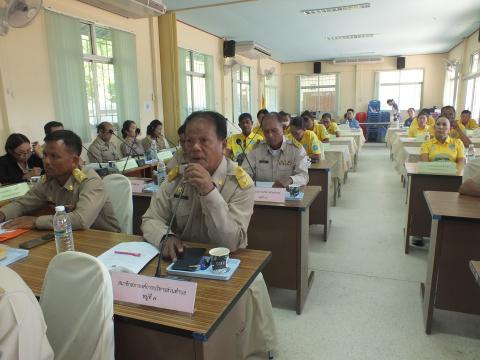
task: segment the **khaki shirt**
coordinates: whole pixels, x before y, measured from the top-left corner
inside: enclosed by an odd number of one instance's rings
[[[116,232],[120,232],[120,227],[114,213],[113,208],[107,196],[102,180],[93,169],[87,168],[82,171],[76,168],[63,187],[59,185],[55,179],[42,176],[41,182],[30,189],[26,194],[1,208],[0,210],[5,216],[6,220],[16,218],[48,206],[67,205],[73,206],[73,211],[68,213],[72,226],[73,230],[89,229],[90,228],[101,230]],[[36,229],[53,229],[53,215],[45,215],[37,218],[35,224]]]
[[[173,210],[179,201],[175,219],[171,231],[181,240],[208,244],[226,247],[233,251],[247,246],[247,231],[250,219],[253,212],[254,198],[253,182],[243,169],[231,160],[224,158],[212,176],[215,187],[211,192],[204,196],[200,196],[195,188],[190,185],[182,184],[182,175],[177,167],[172,170],[152,199],[148,210],[143,216],[142,229],[144,238],[149,242],[158,246],[160,241],[166,233]],[[183,193],[180,198],[182,187],[184,187]]]
[[[168,142],[164,136],[159,136],[159,137],[155,139],[157,143],[157,151],[163,149],[165,149],[169,147],[169,143]],[[142,146],[144,150],[145,151],[146,151],[150,150],[153,140],[148,134],[142,141]]]
[[[470,160],[467,164],[464,169],[463,178],[463,182],[472,179],[475,183],[480,184],[480,158],[475,158],[477,159]]]
[[[178,165],[184,164],[188,164],[188,160],[185,153],[184,153],[182,148],[178,148],[173,156],[168,162],[166,165],[166,168],[168,172],[170,171]]]
[[[249,163],[246,161],[243,162],[242,166],[250,176],[254,176],[249,164],[250,163],[256,173],[256,180],[261,181],[275,182],[277,180],[290,177],[295,184],[303,185],[307,185],[309,180],[307,158],[306,153],[302,145],[297,142],[293,142],[284,136],[280,151],[278,155],[274,156],[271,149],[265,141],[260,142],[247,156]]]
[[[92,142],[88,148],[89,152],[87,152],[88,158],[91,163],[104,162],[119,160],[121,157],[120,153],[113,142],[106,142],[97,136],[96,139]]]
[[[130,140],[128,139],[124,139],[124,142],[120,145],[120,149],[123,157],[126,157],[130,155],[130,157],[134,157],[140,155],[140,156],[144,154],[144,150],[142,145],[140,144],[138,139],[134,139]]]
[[[18,274],[9,268],[0,265],[0,359],[10,359],[25,360],[36,359],[41,360],[54,359],[54,354],[47,338],[46,331],[47,329],[41,308],[38,301],[30,289]]]

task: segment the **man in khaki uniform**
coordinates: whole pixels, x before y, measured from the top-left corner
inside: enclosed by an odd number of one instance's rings
[[[179,143],[180,147],[177,146],[177,149],[173,157],[167,162],[166,167],[167,171],[170,171],[178,165],[180,165],[188,163],[188,160],[185,153],[185,123],[178,128],[177,133],[179,137]]]
[[[3,226],[4,228],[53,229],[53,215],[48,215],[36,217],[22,215],[50,206],[65,205],[74,230],[87,229],[91,228],[105,231],[120,232],[120,227],[116,218],[111,204],[108,198],[101,179],[91,168],[83,171],[78,168],[80,159],[81,147],[81,139],[73,132],[66,130],[60,130],[47,135],[45,139],[44,159],[45,173],[40,183],[36,185],[23,196],[1,208],[0,209],[0,221],[13,219]]]
[[[112,123],[106,122],[101,122],[97,127],[97,136],[93,142],[90,145],[87,152],[88,158],[91,163],[104,162],[119,160],[121,158],[120,153],[113,142],[111,142],[113,127]]]
[[[242,164],[243,168],[248,172],[250,176],[256,177],[256,180],[274,182],[274,187],[286,187],[293,183],[300,185],[307,185],[309,180],[307,158],[306,153],[302,145],[298,142],[287,139],[283,134],[283,130],[282,125],[276,113],[268,113],[263,119],[262,124],[265,140],[260,142],[247,156],[248,162],[247,161]],[[253,172],[250,167],[250,163],[253,168]]]
[[[161,240],[165,241],[165,254],[175,261],[178,253],[183,251],[182,241],[189,241],[227,247],[233,251],[247,246],[247,231],[250,219],[253,212],[254,198],[253,182],[246,172],[235,163],[223,155],[226,144],[227,127],[225,118],[217,112],[194,112],[186,119],[185,148],[189,162],[182,174],[179,165],[171,171],[153,198],[149,208],[143,217],[142,228],[144,239],[158,246]],[[255,354],[262,354],[266,356],[267,352],[274,350],[276,343],[274,324],[270,300],[263,278],[260,274],[240,301],[245,310],[244,326],[239,329],[237,355],[237,359],[246,359]],[[168,224],[176,207],[177,209],[171,232],[167,234]]]

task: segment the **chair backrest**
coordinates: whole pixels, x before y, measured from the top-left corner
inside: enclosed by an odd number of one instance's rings
[[[123,233],[132,234],[133,232],[133,209],[132,190],[130,180],[122,174],[112,174],[103,178],[103,182],[114,211],[116,217]]]
[[[110,275],[105,265],[93,256],[84,253],[68,251],[59,254],[52,259],[47,270],[43,286],[40,302],[47,325],[47,336],[54,351],[56,360],[114,359],[113,293]]]

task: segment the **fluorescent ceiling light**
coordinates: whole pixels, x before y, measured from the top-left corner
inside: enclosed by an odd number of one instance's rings
[[[358,9],[369,8],[371,4],[369,3],[358,3],[360,4],[356,4],[341,6],[337,6],[325,8],[315,9],[311,9],[301,10],[305,15],[322,14],[326,13],[343,11],[352,10]]]
[[[332,36],[328,36],[327,39],[330,40],[342,40],[355,39],[366,38],[370,38],[374,36],[374,34],[368,33],[366,34],[356,34],[346,35]]]

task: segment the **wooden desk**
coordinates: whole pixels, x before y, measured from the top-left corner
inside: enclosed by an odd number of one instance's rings
[[[142,230],[141,232],[142,217],[150,206],[151,199],[155,193],[141,192],[143,193],[132,192],[133,208],[133,225],[132,229],[134,235],[143,235]]]
[[[455,192],[442,192],[426,191],[425,196],[432,218],[430,249],[428,257],[427,272],[425,283],[421,284],[421,289],[423,296],[423,309],[425,329],[427,335],[431,333],[433,314],[434,308],[452,311],[474,314],[480,314],[480,288],[476,283],[469,270],[468,265],[469,259],[480,257],[480,202],[477,198],[461,195]]]
[[[429,236],[432,222],[429,210],[423,194],[424,191],[447,191],[454,192],[458,191],[462,181],[463,170],[463,166],[459,166],[455,175],[447,175],[421,174],[417,172],[417,163],[405,163],[406,172],[409,177],[408,188],[407,223],[404,229],[405,239],[405,253],[408,254],[409,250],[409,236]]]
[[[153,173],[153,169],[155,169],[157,165],[156,163],[154,164],[145,164],[145,165],[129,169],[122,172],[122,174],[128,177],[148,178],[152,179]]]
[[[470,269],[471,270],[478,285],[480,286],[480,261],[475,261],[471,260],[469,263]]]
[[[191,279],[198,283],[195,308],[196,312],[191,315],[143,306],[137,306],[114,303],[115,325],[115,350],[117,359],[151,359],[155,358],[170,359],[226,359],[231,358],[236,339],[232,326],[233,314],[239,311],[237,304],[246,290],[271,257],[270,252],[242,249],[232,253],[231,257],[241,259],[241,265],[230,281],[225,282],[205,279]],[[45,274],[50,259],[56,255],[54,241],[31,250],[29,256],[22,261],[12,265],[12,269],[17,272],[30,287],[36,296],[40,295]],[[138,241],[142,239],[137,236],[91,230],[74,232],[75,249],[96,256],[122,241]],[[32,231],[7,242],[8,246],[17,247],[19,243],[39,236],[45,232]],[[155,272],[156,259],[155,257],[141,273],[152,277]],[[161,267],[165,274],[165,264]]]
[[[315,273],[309,270],[308,266],[309,246],[309,213],[310,207],[321,190],[319,186],[308,186],[302,189],[306,196],[300,201],[289,201],[282,204],[256,202],[248,231],[248,248],[272,251],[273,259],[263,272],[266,283],[270,286],[292,290],[296,290],[296,310],[297,314],[301,313]]]
[[[322,160],[317,163],[312,163],[309,169],[309,185],[316,186],[320,186],[322,190],[322,193],[316,197],[310,207],[310,211],[309,224],[319,224],[324,225],[324,241],[327,241],[331,223],[330,214],[330,199],[331,169],[334,164],[334,160]]]
[[[330,139],[329,143],[332,145],[344,145],[348,147],[349,149],[350,155],[353,160],[353,171],[356,171],[358,158],[359,150],[353,137],[335,137],[337,138]]]

